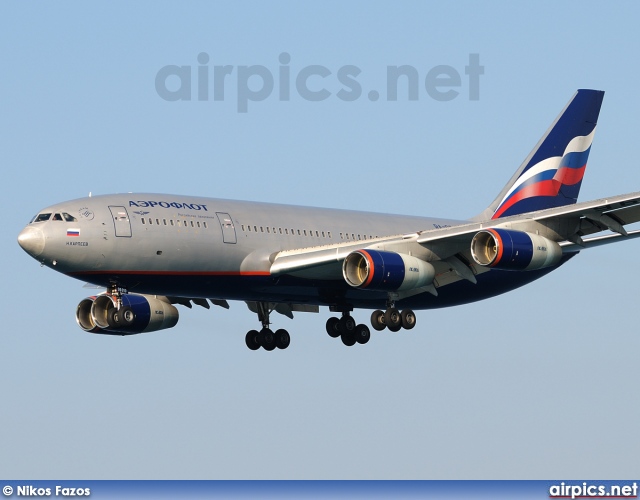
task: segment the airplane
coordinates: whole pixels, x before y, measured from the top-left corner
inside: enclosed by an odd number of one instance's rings
[[[287,349],[291,340],[286,329],[270,330],[273,311],[292,318],[294,312],[319,312],[321,306],[336,314],[326,321],[326,332],[348,346],[367,343],[372,335],[368,325],[356,323],[351,313],[357,309],[373,309],[369,323],[375,331],[411,329],[417,324],[415,311],[454,306],[489,298],[521,287],[553,271],[585,249],[640,236],[640,230],[627,231],[624,226],[640,221],[640,192],[577,203],[604,94],[603,90],[578,90],[495,199],[482,213],[467,220],[452,220],[175,195],[148,193],[91,196],[53,205],[41,210],[20,233],[17,241],[26,252],[46,267],[106,290],[81,301],[76,308],[76,320],[81,329],[94,334],[129,335],[173,328],[180,317],[175,305],[230,308],[228,301],[244,301],[257,316],[262,328],[247,332],[244,343],[252,350]]]

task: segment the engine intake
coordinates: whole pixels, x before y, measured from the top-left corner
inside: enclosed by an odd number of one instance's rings
[[[542,236],[521,231],[493,228],[478,232],[473,238],[471,244],[471,253],[474,260],[478,265],[505,270],[535,270],[556,265],[560,262],[562,255],[562,249],[557,243]]]
[[[116,301],[110,296],[104,294],[83,299],[78,305],[76,313],[76,320],[79,326],[85,331],[93,333],[129,335],[161,330],[173,327],[177,324],[179,317],[178,310],[164,298],[134,294],[122,294],[122,307],[118,311]]]
[[[358,250],[349,254],[345,259],[343,265],[343,277],[349,285],[356,288],[383,291],[394,291],[415,289],[432,284],[435,276],[435,269],[431,264],[415,257],[392,252],[372,250]]]

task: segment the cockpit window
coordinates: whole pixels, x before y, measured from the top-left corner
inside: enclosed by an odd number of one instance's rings
[[[50,213],[42,213],[40,214],[39,214],[35,217],[33,222],[41,222],[48,221],[50,218],[52,214]]]
[[[51,220],[56,221],[62,221],[62,217],[59,213],[55,213],[52,218]]]
[[[75,222],[78,220],[70,214],[62,212],[62,216],[66,222]]]

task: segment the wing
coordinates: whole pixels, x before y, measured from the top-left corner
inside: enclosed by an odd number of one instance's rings
[[[475,283],[475,275],[489,270],[473,263],[470,253],[471,240],[481,229],[502,228],[539,234],[559,243],[564,253],[574,253],[587,248],[640,237],[640,230],[628,232],[624,226],[640,221],[640,192],[618,196],[480,222],[472,222],[455,226],[369,240],[278,252],[273,258],[270,270],[272,275],[288,274],[311,279],[342,280],[342,263],[351,252],[361,249],[372,249],[409,254],[430,262],[436,269],[435,287],[443,286],[463,278]],[[605,231],[613,233],[588,238],[584,237]]]

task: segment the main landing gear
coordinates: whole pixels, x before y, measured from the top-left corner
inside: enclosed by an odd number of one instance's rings
[[[374,311],[371,316],[371,323],[373,328],[378,331],[382,331],[386,328],[393,332],[397,332],[402,328],[409,330],[415,326],[416,322],[416,317],[414,312],[410,309],[406,309],[401,312],[392,305],[384,312],[380,310]]]
[[[268,303],[257,303],[258,309],[258,317],[262,324],[262,328],[260,331],[254,330],[249,331],[246,335],[245,340],[247,347],[252,350],[256,350],[261,347],[268,351],[272,351],[276,348],[281,349],[286,349],[290,344],[290,335],[285,329],[279,329],[274,333],[269,327],[270,323],[269,319],[270,313]]]
[[[356,344],[366,344],[370,339],[370,329],[364,324],[357,325],[355,321],[349,312],[343,312],[341,318],[331,317],[327,320],[326,327],[327,333],[334,338],[340,337],[343,343],[347,346],[352,346]]]

